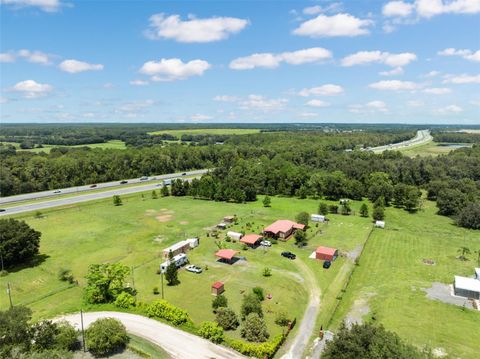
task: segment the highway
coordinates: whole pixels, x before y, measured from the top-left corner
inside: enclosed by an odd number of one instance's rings
[[[371,148],[369,150],[374,151],[372,152],[378,153],[382,152],[386,150],[397,150],[403,148],[414,146],[429,142],[433,139],[430,133],[430,130],[419,130],[414,138],[409,140],[398,143],[385,145]]]
[[[181,173],[168,174],[156,176],[152,176],[147,180],[141,181],[138,179],[132,179],[128,180],[128,184],[139,183],[145,183],[144,185],[130,186],[120,185],[120,181],[98,184],[96,188],[90,188],[90,186],[73,187],[69,188],[61,189],[59,194],[55,194],[51,191],[40,192],[20,195],[2,198],[0,201],[0,205],[7,203],[14,203],[18,201],[19,205],[6,208],[4,212],[0,212],[0,216],[23,213],[24,212],[44,210],[52,207],[68,205],[89,201],[107,198],[111,198],[114,195],[125,195],[139,192],[150,191],[162,187],[158,180],[172,179],[185,177],[198,176],[208,172],[208,169],[187,172]],[[85,194],[81,194],[68,197],[63,197],[55,199],[53,197],[64,194],[75,194],[79,192],[86,192]],[[22,202],[36,200],[40,200],[45,198],[45,201],[41,201],[21,204]],[[112,188],[112,190],[99,191],[97,190],[106,188]]]

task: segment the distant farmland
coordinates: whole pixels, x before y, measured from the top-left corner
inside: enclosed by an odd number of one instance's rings
[[[148,134],[152,135],[156,135],[169,134],[175,136],[179,138],[184,135],[241,135],[259,133],[261,129],[251,129],[229,128],[212,128],[210,129],[200,129],[170,130],[166,130],[150,132]]]

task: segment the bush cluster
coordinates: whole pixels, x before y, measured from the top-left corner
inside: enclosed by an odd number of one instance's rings
[[[187,311],[176,307],[171,304],[165,300],[157,300],[148,305],[146,310],[146,314],[150,317],[160,318],[168,321],[175,325],[180,325],[189,321],[190,319],[188,315]]]

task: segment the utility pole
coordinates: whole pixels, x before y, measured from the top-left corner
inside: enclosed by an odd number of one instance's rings
[[[135,267],[131,266],[132,278],[132,285],[135,292],[135,285],[134,272],[134,268]]]
[[[7,293],[9,297],[10,307],[11,308],[13,308],[13,305],[11,296],[11,292],[10,283],[7,283]]]
[[[164,299],[164,290],[163,275],[163,271],[161,271],[161,291],[162,299]]]
[[[0,258],[1,266],[1,270],[3,273],[4,269],[3,255],[0,251]]]
[[[81,323],[82,339],[83,347],[83,351],[86,352],[85,337],[84,327],[83,318],[83,310],[81,309],[80,313],[81,319]]]

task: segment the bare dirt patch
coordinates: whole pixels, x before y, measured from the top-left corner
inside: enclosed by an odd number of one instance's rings
[[[187,221],[180,221],[179,224],[182,225],[186,225],[190,223]]]
[[[440,283],[435,281],[430,288],[420,288],[427,293],[427,298],[434,300],[438,300],[444,303],[451,304],[472,309],[473,309],[472,303],[466,298],[461,297],[453,295],[453,290],[452,285]]]
[[[151,216],[156,214],[156,210],[152,209],[148,209],[145,211],[145,215]]]
[[[156,220],[163,223],[165,222],[168,222],[172,220],[173,216],[169,214],[161,214],[163,215],[159,215],[154,218],[158,219]]]
[[[375,295],[375,293],[365,293],[359,298],[355,300],[350,310],[345,319],[345,322],[348,328],[354,323],[361,324],[363,321],[362,317],[366,315],[370,312],[370,308],[368,302],[371,297]]]
[[[422,262],[426,265],[435,265],[435,261],[431,259],[424,259],[426,258],[422,259]]]

